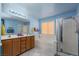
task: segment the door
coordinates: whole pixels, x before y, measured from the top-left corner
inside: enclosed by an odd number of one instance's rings
[[[78,55],[78,36],[76,32],[76,24],[75,20],[71,19],[65,19],[67,20],[63,20],[63,29],[62,27],[63,31],[62,29],[63,34],[62,32],[63,37],[63,41],[62,46],[63,44],[62,49],[63,47],[63,52],[64,52],[74,55]]]

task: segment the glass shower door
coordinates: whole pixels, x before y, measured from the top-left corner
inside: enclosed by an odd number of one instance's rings
[[[63,20],[62,29],[62,37],[63,41],[62,44],[62,48],[63,52],[74,55],[78,55],[78,34],[76,32],[76,24],[75,19],[74,21],[71,17],[70,19],[67,19]]]

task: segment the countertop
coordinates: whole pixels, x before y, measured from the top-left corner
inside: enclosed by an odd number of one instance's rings
[[[8,36],[10,35],[3,35],[2,37],[1,35],[1,40],[10,39],[15,38],[19,38],[29,36],[35,36],[33,35],[23,35],[23,36],[11,35],[11,37]]]

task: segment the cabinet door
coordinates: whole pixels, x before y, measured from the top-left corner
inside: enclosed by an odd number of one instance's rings
[[[26,44],[25,46],[26,42],[26,38],[24,37],[20,39],[22,40],[20,41],[21,43],[21,53],[23,53],[26,49]]]
[[[29,50],[30,48],[30,37],[27,37],[26,44],[26,49]]]
[[[15,56],[19,54],[20,54],[20,39],[18,37],[17,39],[13,39],[13,55]]]
[[[10,56],[10,52],[8,48],[3,48],[3,56]]]
[[[27,45],[27,38],[28,40],[27,36],[25,42],[26,50],[28,50]]]
[[[33,48],[34,48],[35,45],[34,36],[31,36],[30,39],[30,47]]]
[[[20,38],[18,38],[16,47],[17,51],[17,55],[20,54]]]
[[[8,39],[4,40],[2,40],[2,42],[3,54],[5,56],[12,56],[12,40],[10,39],[6,40]]]

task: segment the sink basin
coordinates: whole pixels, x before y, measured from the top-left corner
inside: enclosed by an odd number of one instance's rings
[[[2,38],[0,39],[7,39],[19,37],[16,35],[4,35],[0,37]]]

